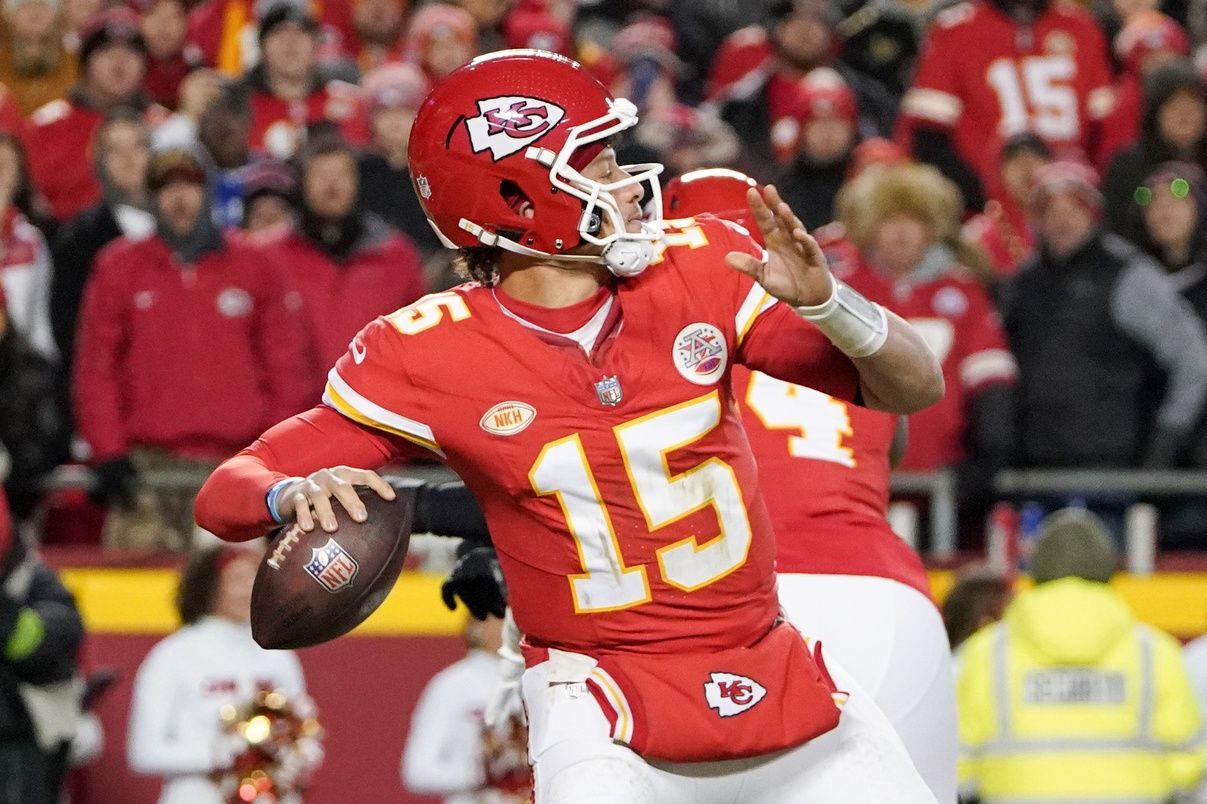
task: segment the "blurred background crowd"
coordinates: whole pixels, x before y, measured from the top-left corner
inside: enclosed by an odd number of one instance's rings
[[[430,86],[475,55],[506,47],[537,47],[571,55],[641,111],[642,123],[617,144],[623,161],[661,161],[665,179],[699,168],[735,168],[778,188],[827,249],[835,271],[922,328],[943,363],[949,391],[943,404],[912,418],[902,472],[955,471],[962,546],[978,547],[1001,469],[1207,468],[1207,348],[1201,318],[1207,314],[1207,80],[1195,57],[1207,53],[1207,12],[1201,4],[1134,0],[1064,5],[1047,0],[687,2],[660,0],[466,0],[456,3],[391,0],[145,0],[109,7],[100,0],[7,0],[0,9],[0,406],[0,442],[8,454],[7,490],[16,516],[46,542],[183,549],[193,542],[190,483],[271,423],[318,400],[326,372],[363,322],[460,281],[418,206],[407,168],[408,126]],[[1161,499],[1162,538],[1169,547],[1203,546],[1207,504],[1193,496]],[[1072,497],[1103,514],[1116,532],[1135,493],[1100,494],[1086,489],[1036,500],[1047,509]]]
[[[1000,519],[1002,499],[1025,504],[1016,526],[1037,531],[1042,512],[1071,504],[1095,510],[1119,547],[1127,511],[1146,494],[1085,478],[1083,486],[1009,497],[996,482],[1005,470],[1207,470],[1207,4],[1198,0],[474,0],[128,0],[2,0],[0,11],[0,469],[16,526],[12,544],[183,552],[203,542],[192,521],[192,497],[207,473],[273,423],[318,402],[328,370],[364,322],[461,281],[418,205],[406,162],[410,124],[429,89],[474,56],[503,48],[541,48],[571,56],[640,110],[642,122],[616,143],[621,162],[665,163],[663,181],[700,168],[732,168],[777,187],[822,244],[837,275],[913,322],[942,360],[948,392],[940,405],[911,417],[901,472],[954,476],[959,548],[976,550]],[[1207,550],[1207,496],[1190,482],[1186,495],[1157,497],[1162,548]],[[974,578],[956,599],[958,627],[971,632],[1006,605],[1001,583]],[[215,593],[181,615],[194,636],[248,649],[223,623],[234,620]],[[194,553],[185,580],[214,587],[243,564],[227,554]],[[153,737],[130,755],[136,769],[183,773]],[[78,615],[59,613],[61,649],[71,654],[80,640]],[[248,697],[258,683],[243,668],[221,693]],[[301,688],[300,672],[287,662],[274,686]],[[16,633],[19,615],[0,604],[0,633]],[[134,712],[146,724],[159,712],[154,705]]]

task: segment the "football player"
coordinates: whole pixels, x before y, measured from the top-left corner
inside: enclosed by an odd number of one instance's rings
[[[776,531],[779,599],[790,621],[823,644],[826,651],[871,695],[896,728],[921,775],[939,801],[952,802],[956,797],[957,724],[950,653],[941,615],[931,599],[928,577],[916,553],[892,532],[886,519],[891,462],[904,448],[897,417],[844,402],[808,388],[735,365],[732,377],[733,392],[762,478],[761,488]],[[667,215],[682,219],[709,211],[742,224],[759,237],[744,197],[755,181],[732,170],[708,169],[688,173],[669,182],[665,192]]]
[[[968,210],[980,211],[989,195],[996,195],[999,154],[1003,141],[1024,131],[1034,131],[1056,154],[1094,154],[1097,129],[1114,105],[1110,65],[1104,37],[1091,14],[1079,6],[1043,0],[969,0],[940,12],[926,38],[912,86],[903,98],[899,122],[902,141],[918,159],[935,165],[960,186]]]
[[[436,455],[459,474],[482,506],[495,541],[528,666],[522,681],[538,801],[636,803],[934,801],[888,722],[849,676],[828,673],[819,649],[778,616],[771,521],[757,489],[756,469],[734,405],[729,373],[736,363],[897,414],[920,409],[940,399],[944,380],[930,350],[908,324],[832,279],[819,248],[772,187],[748,199],[767,246],[759,248],[740,227],[704,218],[682,229],[659,226],[658,165],[618,166],[608,140],[638,123],[632,103],[611,96],[574,62],[539,51],[505,51],[481,57],[446,77],[418,111],[409,147],[414,184],[426,214],[446,245],[458,248],[474,282],[431,296],[365,326],[330,373],[323,405],[275,427],[213,474],[196,501],[198,523],[228,540],[251,539],[279,520],[335,532],[334,504],[363,520],[356,484],[393,494],[374,469],[402,455]],[[644,191],[652,195],[649,219],[641,211]]]

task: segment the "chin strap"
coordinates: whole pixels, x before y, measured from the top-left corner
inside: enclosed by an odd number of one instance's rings
[[[603,265],[615,276],[625,278],[638,275],[648,267],[655,255],[654,243],[646,241],[618,240],[608,244],[600,255],[551,254],[525,246],[510,239],[489,231],[463,217],[459,223],[460,227],[474,236],[485,245],[497,247],[525,256],[547,260],[573,262],[589,262]]]

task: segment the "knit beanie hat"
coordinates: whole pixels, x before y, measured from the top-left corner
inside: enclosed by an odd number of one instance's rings
[[[1102,521],[1094,514],[1084,509],[1066,508],[1052,513],[1041,522],[1040,533],[1031,561],[1031,573],[1036,584],[1068,577],[1074,577],[1105,583],[1115,572],[1117,561],[1114,545]]]

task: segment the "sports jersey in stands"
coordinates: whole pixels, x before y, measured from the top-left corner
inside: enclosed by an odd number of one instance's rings
[[[728,382],[736,361],[850,399],[859,383],[854,366],[818,332],[744,276],[724,265],[724,254],[740,248],[758,254],[757,245],[728,225],[709,217],[670,234],[663,256],[642,275],[617,283],[614,304],[588,359],[579,343],[540,335],[505,314],[490,288],[468,285],[425,298],[364,328],[330,374],[325,402],[357,422],[406,438],[436,453],[461,475],[485,511],[508,585],[516,622],[531,643],[585,653],[615,647],[638,653],[718,650],[752,644],[767,634],[776,615],[773,529],[757,487],[755,466]]]
[[[842,278],[855,289],[903,317],[922,335],[941,362],[946,388],[944,398],[934,405],[909,417],[909,443],[900,468],[907,471],[930,471],[958,463],[965,455],[964,441],[969,400],[988,383],[1014,383],[1017,368],[992,301],[982,286],[954,270],[928,275],[919,270],[894,283],[865,265],[859,264]]]
[[[860,575],[889,578],[913,587],[929,598],[929,582],[918,556],[890,528],[886,520],[890,477],[889,454],[896,427],[896,416],[846,403],[814,390],[736,366],[733,381],[747,435],[758,464],[761,486],[777,537],[776,572],[785,573]]]
[[[991,195],[998,183],[998,161],[1002,140],[1025,130],[1034,131],[1055,150],[1092,155],[1095,124],[1109,113],[1112,105],[1111,72],[1104,38],[1091,14],[1080,8],[1052,7],[1029,26],[1018,24],[989,2],[980,0],[958,4],[938,15],[926,40],[913,83],[902,101],[902,122],[906,133],[919,124],[950,128],[958,155],[974,169]]]

